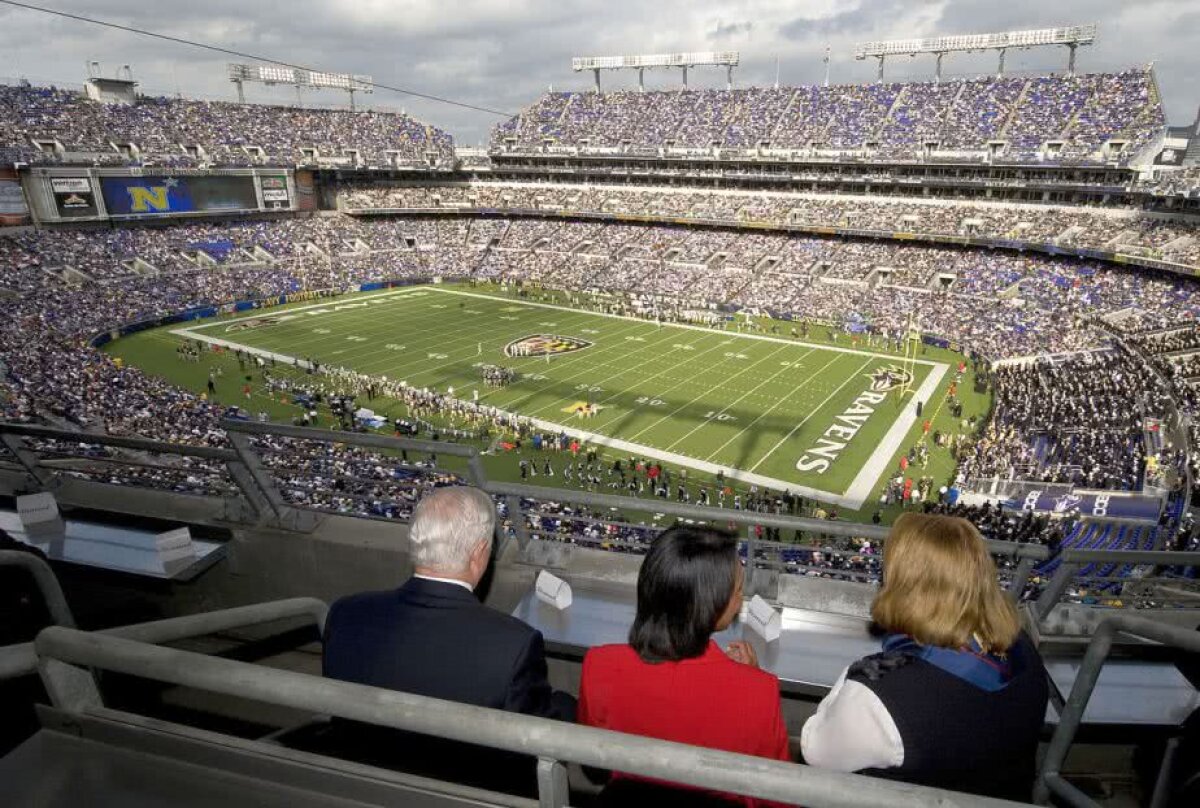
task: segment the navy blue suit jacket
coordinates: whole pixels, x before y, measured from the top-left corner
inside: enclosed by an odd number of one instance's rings
[[[324,648],[324,673],[327,677],[475,705],[570,721],[574,721],[575,701],[570,695],[552,691],[548,681],[542,634],[520,620],[482,605],[473,593],[461,586],[413,577],[397,590],[356,594],[336,601],[327,618]]]

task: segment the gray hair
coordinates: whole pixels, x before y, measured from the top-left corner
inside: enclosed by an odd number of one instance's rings
[[[414,510],[409,532],[414,564],[419,567],[448,571],[464,571],[468,566],[470,554],[481,541],[487,540],[490,552],[496,519],[495,505],[490,496],[479,489],[466,486],[440,487],[422,497]]]

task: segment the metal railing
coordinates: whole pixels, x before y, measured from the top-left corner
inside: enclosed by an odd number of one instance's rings
[[[581,535],[556,535],[537,527],[539,519],[578,519],[581,507],[595,510],[582,518],[634,533],[655,534],[667,523],[633,524],[620,514],[653,514],[712,523],[794,530],[802,539],[794,543],[745,538],[750,586],[754,586],[754,569],[818,575],[871,584],[877,583],[878,553],[862,557],[860,568],[847,570],[828,560],[858,556],[853,540],[869,540],[875,547],[887,537],[886,527],[811,518],[784,513],[703,506],[656,497],[617,496],[579,489],[542,487],[489,480],[480,450],[473,446],[370,433],[349,432],[234,420],[222,421],[231,448],[180,445],[131,437],[75,432],[47,427],[0,423],[0,439],[21,469],[43,489],[55,490],[72,470],[59,468],[65,445],[110,447],[136,453],[171,455],[221,464],[229,480],[250,507],[242,521],[310,532],[328,515],[373,518],[364,510],[333,510],[285,495],[287,468],[272,467],[263,461],[272,455],[260,442],[278,439],[283,450],[298,448],[301,461],[313,445],[345,445],[369,449],[401,468],[399,457],[405,450],[455,459],[462,466],[454,471],[439,461],[437,468],[414,469],[414,473],[450,473],[491,493],[503,506],[508,521],[497,521],[497,550],[512,538],[523,550],[536,535],[589,547]],[[1200,568],[1200,553],[1167,554],[1157,551],[1064,551],[1053,577],[1034,579],[1035,566],[1051,557],[1045,546],[991,541],[988,550],[996,557],[1002,578],[1015,598],[1036,596],[1035,614],[1044,619],[1059,601],[1065,600],[1086,564],[1111,572],[1140,568],[1136,581],[1119,574],[1090,576],[1108,593],[1119,590],[1136,605],[1158,605],[1164,598],[1146,588],[1164,579],[1143,574],[1148,570],[1169,565]],[[427,481],[420,479],[406,488],[397,483],[394,490],[405,497],[396,506],[410,510]],[[645,540],[611,541],[611,549],[639,552]],[[571,512],[558,515],[546,508],[550,502],[571,506]],[[809,565],[814,553],[821,553],[823,566]],[[1119,597],[1105,593],[1106,605],[1116,605]],[[1196,607],[1195,599],[1183,598],[1181,605]]]
[[[650,510],[662,515],[714,524],[732,524],[794,531],[805,536],[804,541],[790,543],[753,538],[745,539],[747,594],[755,594],[755,569],[774,569],[782,571],[821,574],[864,583],[878,583],[878,571],[856,571],[827,566],[809,566],[798,555],[819,553],[824,556],[870,558],[876,567],[881,559],[878,552],[866,557],[857,549],[837,546],[827,540],[866,539],[879,545],[886,540],[889,529],[883,526],[826,520],[778,513],[694,505],[660,498],[642,499],[573,490],[554,491],[529,485],[489,482],[483,487],[491,494],[504,497],[510,517],[519,513],[524,518],[513,520],[519,536],[522,531],[537,532],[527,523],[541,518],[571,521],[580,517],[538,510],[538,503],[552,502],[589,507],[612,512]],[[995,556],[1013,599],[1019,598],[1026,588],[1036,564],[1050,558],[1045,546],[988,540],[988,551]],[[640,532],[656,533],[667,525],[638,525],[629,527]],[[649,543],[627,542],[623,549],[644,553]],[[576,535],[570,535],[570,543],[590,545]],[[525,502],[533,503],[533,508],[522,508]]]
[[[285,620],[305,618],[323,635],[328,606],[321,600],[309,597],[300,597],[245,606],[105,629],[97,633],[148,643],[168,643]],[[0,680],[29,674],[36,671],[37,658],[33,642],[0,647]],[[74,624],[58,623],[63,626],[73,628]]]
[[[1034,612],[1039,620],[1044,620],[1057,604],[1068,598],[1070,588],[1086,585],[1092,587],[1092,598],[1098,600],[1130,600],[1130,605],[1157,606],[1178,604],[1194,608],[1198,605],[1196,597],[1190,597],[1184,592],[1179,596],[1173,596],[1161,587],[1168,584],[1177,586],[1186,583],[1177,577],[1160,575],[1154,570],[1172,567],[1200,567],[1200,553],[1179,551],[1149,551],[1068,549],[1060,551],[1058,567],[1039,595],[1034,605]],[[1096,565],[1142,568],[1142,573],[1136,575],[1105,573],[1088,574],[1085,570]]]
[[[999,808],[1019,803],[849,774],[576,725],[190,653],[115,637],[51,626],[37,637],[36,646],[42,678],[56,708],[83,716],[104,706],[89,667],[265,703],[538,757],[537,786],[541,808],[562,808],[569,798],[564,761],[707,789],[821,808],[862,808],[884,804],[894,808],[941,805]]]
[[[120,467],[131,467],[130,460],[142,453],[158,456],[171,456],[201,463],[199,467],[147,464],[140,464],[142,468],[157,469],[165,473],[195,472],[203,476],[219,475],[221,467],[228,476],[227,486],[230,491],[240,492],[239,502],[247,507],[257,521],[267,517],[273,506],[257,479],[252,476],[237,453],[228,448],[172,443],[135,437],[77,431],[24,424],[4,423],[0,425],[0,440],[24,471],[44,489],[53,490],[62,484],[62,476],[90,476],[78,467],[64,468],[45,462],[51,459],[60,462],[74,460],[81,464],[114,465]],[[102,454],[71,446],[129,450],[133,455]]]
[[[1200,632],[1189,630],[1126,614],[1115,614],[1101,622],[1093,635],[1059,718],[1059,722],[1047,750],[1035,789],[1035,802],[1046,806],[1053,795],[1074,808],[1099,808],[1099,804],[1065,779],[1062,774],[1062,767],[1081,723],[1089,700],[1095,688],[1105,661],[1118,633],[1200,654]],[[1169,757],[1164,762],[1151,804],[1152,808],[1162,804],[1165,778],[1170,769]]]
[[[30,574],[42,597],[53,624],[70,628],[75,628],[75,621],[58,580],[48,563],[38,556],[26,552],[6,550],[0,552],[0,566],[23,568]]]

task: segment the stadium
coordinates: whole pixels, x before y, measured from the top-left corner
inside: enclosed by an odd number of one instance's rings
[[[595,86],[549,91],[494,121],[485,147],[467,147],[433,120],[362,106],[362,96],[387,88],[367,76],[247,57],[227,65],[237,101],[143,94],[128,65],[110,76],[94,65],[80,89],[26,80],[0,84],[0,587],[6,637],[0,648],[0,781],[6,804],[499,805],[1194,805],[1200,791],[1197,481],[1200,449],[1200,119],[1170,122],[1154,64],[1087,72],[1097,25],[859,43],[853,57],[878,63],[874,80],[741,87],[736,50],[575,58],[570,69]],[[681,577],[699,549],[671,550],[682,536],[724,548],[736,568],[730,615],[702,627],[723,665],[749,663],[769,684],[782,751],[711,737],[703,711],[750,695],[759,679],[705,693],[681,673],[702,653],[643,655],[617,682],[663,675],[695,705],[652,728],[646,703],[623,724],[620,686],[595,684],[606,647],[636,645],[662,553]],[[916,523],[962,530],[1021,640],[990,646],[983,625],[944,649],[882,619],[906,564],[899,547]],[[570,719],[505,698],[463,696],[482,686],[512,624],[408,645],[401,629],[364,619],[365,592],[413,584],[472,588],[489,621],[504,618],[537,635],[537,692],[571,700]],[[482,564],[468,581],[428,548],[445,532],[473,530],[468,492],[486,498]],[[973,675],[939,659],[955,654],[1008,670],[971,729],[949,730]],[[1006,70],[1008,52],[1066,48],[1066,70]],[[988,52],[999,60],[988,75],[944,76],[944,57]],[[880,684],[925,665],[955,685],[913,685],[907,701]],[[1018,710],[995,695],[1028,686],[1033,706],[1026,745],[1015,751]],[[860,727],[886,723],[890,758],[854,757]],[[461,689],[449,667],[426,689],[414,672],[440,655],[469,661]],[[933,77],[893,79],[886,66],[919,54],[937,59]],[[246,84],[295,88],[298,104],[246,103]],[[303,104],[302,88],[348,93],[348,104],[325,108]],[[681,71],[681,87],[646,89],[645,70]],[[726,87],[688,86],[705,69],[727,76]],[[949,544],[917,564],[933,581]],[[386,677],[361,662],[386,645]],[[946,590],[967,589],[962,571],[937,579]],[[637,71],[637,87],[620,87],[611,71]],[[461,510],[430,528],[447,501]]]

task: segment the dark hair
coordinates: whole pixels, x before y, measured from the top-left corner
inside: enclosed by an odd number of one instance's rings
[[[674,526],[665,531],[654,541],[640,569],[637,588],[637,613],[629,634],[629,643],[645,662],[675,661],[700,656],[734,592],[738,563],[736,536],[728,532],[710,527]]]

